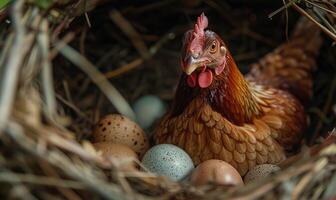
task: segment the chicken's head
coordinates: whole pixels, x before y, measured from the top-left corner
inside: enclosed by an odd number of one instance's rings
[[[225,44],[217,34],[209,30],[205,30],[208,25],[208,20],[206,16],[202,13],[198,18],[196,23],[193,29],[186,32],[183,44],[181,62],[183,71],[188,75],[187,82],[190,87],[194,87],[198,86],[201,88],[207,88],[212,84],[214,77],[220,75],[223,71],[226,65],[227,55],[227,50]]]

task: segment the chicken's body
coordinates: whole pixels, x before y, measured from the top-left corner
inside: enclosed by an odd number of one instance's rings
[[[204,88],[196,88],[190,86],[187,74],[182,74],[176,93],[172,109],[163,119],[155,131],[154,139],[158,143],[170,143],[180,146],[190,155],[196,164],[209,159],[220,159],[232,164],[242,176],[251,168],[258,164],[271,163],[278,163],[285,158],[285,151],[290,149],[301,141],[303,132],[306,127],[306,116],[303,107],[298,99],[304,100],[310,96],[312,84],[311,71],[315,65],[314,58],[317,54],[321,41],[317,28],[306,22],[301,22],[290,40],[265,57],[258,63],[253,65],[250,73],[244,77],[239,71],[230,53],[225,53],[225,68],[217,75],[211,78],[211,85]],[[306,36],[309,29],[309,37]]]

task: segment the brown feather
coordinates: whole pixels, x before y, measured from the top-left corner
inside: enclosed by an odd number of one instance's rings
[[[209,159],[220,159],[229,163],[238,170],[241,175],[246,174],[248,170],[256,165],[265,163],[276,164],[285,159],[285,151],[300,143],[302,136],[307,124],[304,109],[298,98],[302,101],[311,95],[312,82],[311,77],[311,72],[315,65],[314,57],[317,53],[321,40],[314,27],[309,24],[305,26],[299,24],[292,39],[264,57],[258,63],[253,65],[250,73],[245,77],[241,74],[229,52],[226,55],[227,62],[223,72],[215,76],[211,85],[207,88],[192,88],[188,86],[186,73],[181,75],[175,96],[172,108],[162,120],[155,131],[154,137],[155,143],[170,143],[180,146],[188,153],[196,164]],[[308,37],[304,33],[308,26],[313,31],[314,35]]]

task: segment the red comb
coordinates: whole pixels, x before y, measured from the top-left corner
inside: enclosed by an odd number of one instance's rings
[[[194,52],[198,52],[202,51],[202,47],[204,46],[204,29],[207,28],[208,24],[208,20],[204,13],[203,13],[198,17],[197,22],[194,27],[193,38],[190,45],[190,50]]]
[[[207,28],[208,24],[208,20],[204,13],[202,13],[198,18],[194,28],[194,33],[195,37],[200,36],[204,36],[204,29]]]

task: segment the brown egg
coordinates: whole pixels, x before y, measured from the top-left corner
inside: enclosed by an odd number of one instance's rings
[[[93,145],[97,151],[101,151],[103,156],[105,157],[109,157],[115,161],[115,162],[120,169],[131,170],[135,170],[137,165],[135,160],[139,160],[137,154],[129,147],[125,145],[108,142],[101,142],[97,143],[94,143]]]
[[[213,159],[212,160],[208,160],[198,165],[191,175],[191,182],[195,185],[203,185],[209,183],[213,183],[221,185],[231,186],[242,185],[244,184],[240,175],[238,171],[229,164],[221,160],[217,160]]]
[[[108,115],[101,119],[98,123],[95,129],[93,134],[94,142],[102,142],[107,141],[115,143],[124,144],[128,146],[134,150],[138,155],[141,159],[144,154],[149,148],[149,143],[147,137],[145,133],[139,125],[127,118],[121,115],[115,114],[111,114],[113,115]]]

